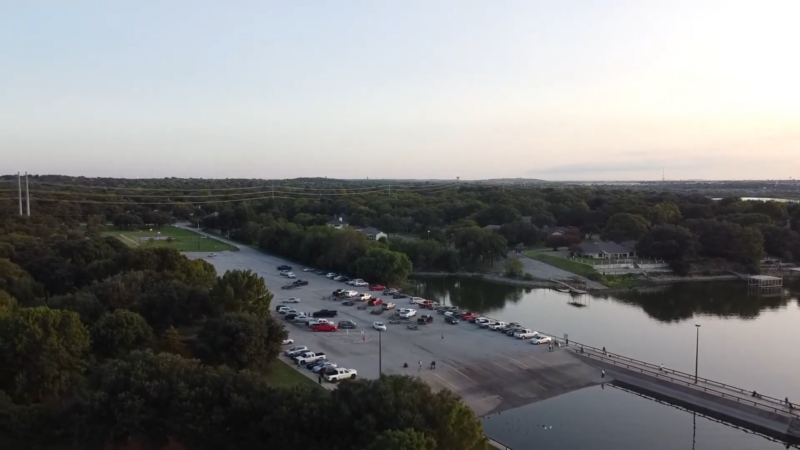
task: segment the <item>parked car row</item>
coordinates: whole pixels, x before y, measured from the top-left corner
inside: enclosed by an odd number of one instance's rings
[[[296,346],[284,351],[284,355],[292,359],[298,367],[306,367],[306,369],[319,374],[328,382],[335,382],[344,380],[357,378],[357,371],[353,369],[340,368],[335,362],[330,361],[326,353],[310,351],[307,346]]]

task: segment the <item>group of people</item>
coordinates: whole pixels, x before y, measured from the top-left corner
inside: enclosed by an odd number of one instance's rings
[[[433,360],[430,364],[430,369],[433,370],[436,368],[436,364]],[[418,361],[418,366],[421,371],[421,369],[423,364],[421,360]],[[407,368],[409,367],[408,363],[404,363],[403,366],[403,368]]]

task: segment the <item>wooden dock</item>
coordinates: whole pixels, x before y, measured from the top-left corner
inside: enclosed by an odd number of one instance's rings
[[[556,289],[557,291],[562,292],[568,292],[574,294],[585,294],[588,292],[585,290],[579,289],[564,282],[559,280],[553,279],[550,280],[550,281],[564,286],[566,290],[558,289]]]

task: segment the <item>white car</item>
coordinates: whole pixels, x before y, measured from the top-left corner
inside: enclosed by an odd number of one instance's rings
[[[356,291],[350,290],[344,292],[344,296],[348,298],[353,298],[359,295],[360,294]]]
[[[362,301],[367,301],[371,299],[373,295],[365,293],[359,295],[359,300]]]
[[[308,351],[308,347],[306,346],[296,346],[291,348],[284,351],[284,355],[289,355],[293,353],[296,353],[304,351]]]
[[[312,318],[308,316],[304,315],[299,315],[294,318],[294,322],[299,323],[308,323]]]
[[[506,327],[508,324],[505,322],[500,321],[493,324],[488,327],[490,330],[497,331],[504,327]]]
[[[286,345],[293,344],[294,342],[294,340],[290,338],[289,338],[282,340],[282,345]]]
[[[287,276],[288,273],[291,273],[289,271],[285,270],[281,271],[278,273],[282,276]]]
[[[493,320],[487,320],[489,321],[480,324],[479,327],[482,328],[486,329],[490,329],[490,327],[494,326],[497,322]]]
[[[207,256],[210,258],[212,258],[217,256],[217,254],[216,253],[212,253]]]
[[[335,373],[326,374],[325,379],[330,382],[334,382],[343,380],[348,379],[357,379],[357,370],[351,369],[337,368]]]
[[[289,278],[292,279],[296,278],[296,276],[293,272],[289,272],[285,275]]]
[[[425,299],[421,297],[410,297],[409,302],[409,303],[414,304],[420,304],[426,301],[425,300]]]
[[[331,323],[326,319],[312,319],[307,322],[308,327],[309,326],[311,326],[324,323]]]
[[[281,303],[287,303],[285,304],[295,303],[299,303],[301,299],[292,297],[293,298],[288,298],[281,301]]]
[[[283,307],[277,312],[281,315],[294,314],[298,314],[298,311],[295,310],[287,307]]]
[[[387,329],[386,325],[382,322],[373,322],[373,328],[380,331],[386,331]]]
[[[333,273],[331,272],[326,275],[326,277],[332,279],[340,275]]]
[[[357,280],[352,280],[347,284],[358,287],[364,287],[368,286],[368,283],[362,279],[355,279]]]
[[[480,326],[489,322],[489,319],[484,318],[482,317],[478,317],[474,322],[475,324]]]
[[[402,309],[399,313],[398,315],[402,318],[410,318],[416,315],[417,311],[413,309]]]
[[[305,268],[304,267],[303,272],[312,272],[315,270],[312,268]]]
[[[548,336],[544,336],[540,335],[538,337],[532,338],[531,343],[535,345],[544,344],[548,344],[552,343],[552,338]]]

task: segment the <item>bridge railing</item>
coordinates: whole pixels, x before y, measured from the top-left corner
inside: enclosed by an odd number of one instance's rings
[[[584,349],[584,356],[596,358],[601,361],[624,367],[628,369],[690,387],[710,393],[745,404],[750,405],[773,412],[785,414],[800,418],[800,414],[793,409],[788,409],[784,402],[775,398],[759,394],[758,399],[771,404],[766,404],[741,397],[741,394],[750,397],[753,391],[747,390],[705,378],[697,377],[698,382],[702,382],[716,387],[730,390],[739,394],[736,395],[717,389],[701,385],[694,382],[694,375],[679,371],[665,368],[661,371],[661,366],[620,355],[611,353],[595,347],[571,341],[570,345],[577,353],[579,347]],[[681,376],[679,378],[665,374],[665,372]],[[648,368],[637,367],[642,365]]]

